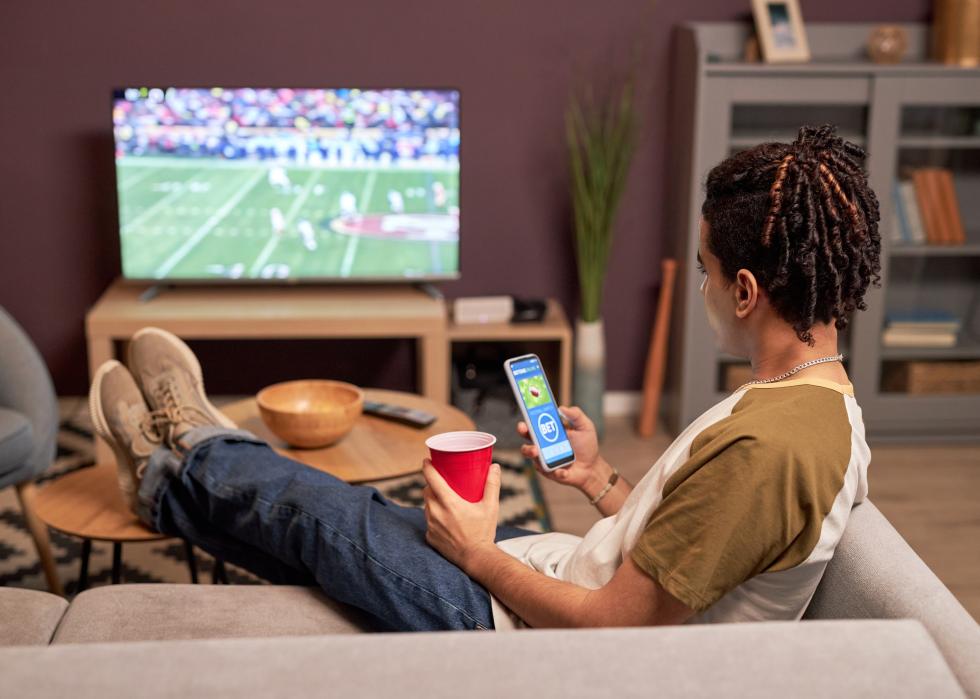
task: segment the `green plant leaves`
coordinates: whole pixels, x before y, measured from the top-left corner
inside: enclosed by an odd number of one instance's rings
[[[565,115],[566,140],[569,153],[570,180],[576,253],[581,295],[581,318],[586,321],[598,320],[603,288],[613,236],[613,225],[626,182],[635,147],[637,118],[634,107],[634,80],[632,74],[620,87],[614,97],[604,104],[598,104],[590,87],[571,99]]]

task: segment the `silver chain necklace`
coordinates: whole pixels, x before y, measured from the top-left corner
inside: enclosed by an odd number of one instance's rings
[[[843,354],[836,355],[810,360],[795,367],[777,376],[765,379],[760,379],[749,381],[743,384],[736,390],[740,390],[746,386],[756,384],[765,384],[777,382],[787,378],[808,367],[823,363],[840,362],[844,359]]]

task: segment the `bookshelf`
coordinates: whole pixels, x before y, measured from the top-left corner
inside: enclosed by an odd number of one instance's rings
[[[808,64],[742,63],[742,49],[752,27],[743,23],[690,23],[677,28],[669,187],[668,240],[674,241],[680,266],[670,361],[664,403],[670,428],[677,432],[725,395],[726,372],[744,371],[744,361],[718,352],[705,318],[694,266],[704,176],[727,155],[767,140],[792,141],[801,124],[835,123],[842,136],[869,151],[868,174],[881,204],[882,288],[868,291],[868,310],[858,314],[840,341],[871,439],[977,436],[980,432],[980,391],[969,377],[980,374],[980,69],[948,67],[926,61],[929,27],[924,24],[902,24],[910,40],[905,63],[877,66],[864,58],[865,43],[875,23],[809,23],[806,28],[813,58]],[[902,239],[898,203],[902,195],[895,184],[923,168],[949,171],[964,235],[958,243],[915,243]],[[885,330],[918,314],[956,329],[955,345],[947,347],[888,346],[882,340]],[[916,377],[917,384],[896,385],[896,375]]]

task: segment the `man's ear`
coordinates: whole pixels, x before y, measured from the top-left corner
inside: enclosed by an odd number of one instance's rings
[[[758,304],[760,291],[755,277],[752,272],[744,268],[739,270],[736,275],[735,282],[732,286],[733,292],[735,296],[735,311],[736,317],[743,319],[749,316]]]

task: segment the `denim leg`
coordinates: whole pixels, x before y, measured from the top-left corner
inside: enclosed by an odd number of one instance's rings
[[[141,485],[142,516],[159,531],[185,537],[202,548],[275,581],[316,583],[332,598],[359,608],[375,618],[383,628],[398,630],[424,630],[493,628],[489,597],[484,589],[426,543],[424,511],[391,504],[375,488],[349,485],[334,477],[281,456],[247,432],[199,427],[183,440],[188,450],[182,460],[165,451],[154,454]],[[500,527],[497,540],[536,533],[511,527]]]
[[[198,506],[192,494],[180,487],[181,456],[162,446],[154,452],[141,482],[139,493],[139,515],[146,524],[158,531],[183,538],[220,560],[239,566],[274,584],[312,586],[317,584],[315,578],[307,571],[294,568],[248,543],[237,539],[217,526]],[[163,492],[167,492],[166,507],[161,507]]]

